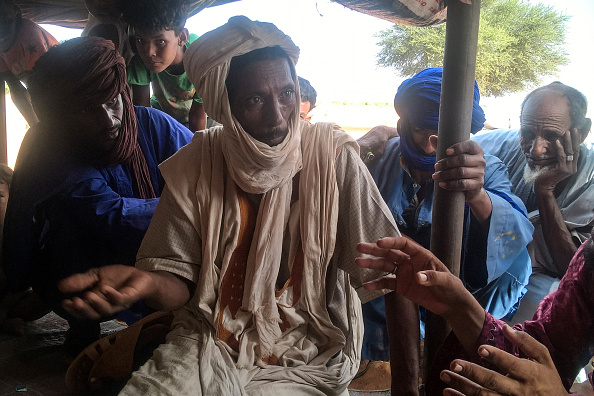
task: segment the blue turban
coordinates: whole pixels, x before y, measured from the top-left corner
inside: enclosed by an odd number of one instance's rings
[[[438,130],[439,109],[442,77],[442,67],[426,69],[406,80],[399,86],[394,101],[394,106],[396,111],[400,117],[406,116],[416,127],[428,130]],[[473,109],[472,116],[471,133],[475,133],[482,129],[485,121],[485,116],[483,111],[479,104],[480,96],[478,85],[475,80],[474,85]]]

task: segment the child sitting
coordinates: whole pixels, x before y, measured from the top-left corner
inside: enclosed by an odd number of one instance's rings
[[[150,106],[161,110],[170,115],[193,131],[206,129],[206,114],[202,105],[202,99],[197,96],[195,88],[188,79],[184,70],[183,59],[185,50],[198,36],[190,33],[184,28],[187,16],[185,0],[129,0],[122,3],[124,18],[130,26],[137,53],[128,66],[128,80],[133,92],[133,101],[135,105]],[[153,90],[153,96],[149,99],[149,82]]]

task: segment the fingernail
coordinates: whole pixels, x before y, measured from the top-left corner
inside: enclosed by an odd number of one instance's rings
[[[482,348],[482,346],[479,350],[479,355],[484,358],[489,356],[489,352],[486,348]]]
[[[449,148],[446,150],[446,154],[448,155],[452,155],[454,152],[455,151],[451,148]]]
[[[428,280],[428,276],[424,273],[419,273],[419,280],[422,282],[426,282]]]
[[[454,367],[453,366],[453,371],[457,372],[459,372],[457,373],[462,372],[463,368],[462,366],[456,363]]]
[[[440,376],[442,381],[449,383],[451,381],[451,377],[445,372],[442,372]]]

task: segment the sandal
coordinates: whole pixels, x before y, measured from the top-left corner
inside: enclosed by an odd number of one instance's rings
[[[122,380],[127,378],[133,370],[135,357],[145,349],[148,345],[156,347],[160,344],[165,342],[165,336],[170,331],[173,314],[164,312],[155,312],[138,321],[131,326],[118,332],[103,337],[87,347],[78,355],[69,367],[66,373],[66,385],[71,391],[84,392],[101,388],[105,380]]]

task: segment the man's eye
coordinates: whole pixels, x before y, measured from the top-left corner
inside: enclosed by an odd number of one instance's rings
[[[165,40],[161,39],[160,39],[156,41],[156,44],[160,46],[166,45],[165,44]]]
[[[141,44],[143,43],[143,39],[139,37],[137,37],[136,36],[135,41],[137,44]]]
[[[114,98],[111,100],[107,102],[107,104],[112,105],[116,103],[118,99],[116,96],[115,98]]]
[[[253,97],[248,100],[248,101],[254,104],[259,104],[263,102],[262,98],[258,97]]]

